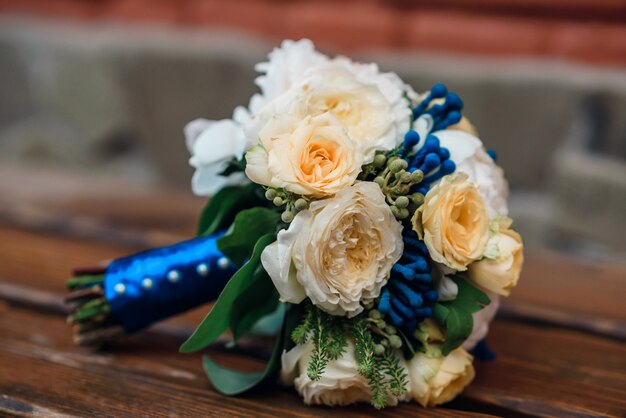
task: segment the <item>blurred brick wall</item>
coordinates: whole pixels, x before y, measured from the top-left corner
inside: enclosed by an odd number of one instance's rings
[[[309,37],[324,47],[346,52],[376,49],[405,49],[461,53],[484,56],[523,56],[556,58],[600,65],[626,66],[626,0],[331,0],[40,0],[0,0],[0,12],[21,13],[85,20],[106,20],[163,24],[179,26],[233,27],[272,39]]]

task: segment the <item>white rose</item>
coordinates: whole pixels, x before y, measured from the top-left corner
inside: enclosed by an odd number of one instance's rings
[[[372,161],[376,150],[391,150],[401,143],[405,132],[409,129],[411,113],[409,102],[404,97],[407,88],[397,75],[390,73],[381,73],[375,64],[356,64],[346,58],[340,57],[311,68],[283,94],[266,104],[255,118],[255,122],[247,132],[252,138],[276,113],[291,113],[301,117],[318,115],[329,112],[339,119],[346,127],[349,137],[361,147],[365,157],[365,164]]]
[[[312,42],[306,38],[298,41],[284,40],[279,48],[275,48],[268,56],[269,61],[256,64],[255,68],[261,75],[254,80],[261,90],[262,94],[262,100],[266,102],[274,99],[289,89],[295,81],[302,77],[308,70],[328,61],[328,57],[316,51]]]
[[[456,397],[473,380],[475,373],[472,363],[473,357],[461,348],[457,348],[446,357],[434,356],[420,352],[407,362],[407,370],[409,378],[409,396],[425,407],[438,405],[449,401]]]
[[[280,231],[276,242],[268,246],[262,253],[261,260],[265,269],[273,281],[282,302],[299,303],[308,296],[317,307],[333,315],[346,315],[352,318],[363,310],[362,303],[375,299],[388,279],[392,267],[399,259],[403,253],[402,227],[393,216],[378,185],[370,182],[361,182],[340,191],[332,198],[313,202],[308,209],[297,214],[287,230]]]
[[[287,114],[279,114],[274,116],[259,133],[260,145],[249,150],[246,156],[247,163],[246,172],[249,179],[259,184],[281,188],[300,195],[323,197],[333,194],[353,184],[361,170],[363,159],[355,144],[349,139],[343,126],[332,114],[326,113],[315,117],[308,116],[303,119]]]
[[[506,216],[508,212],[507,200],[508,196],[508,185],[502,170],[485,151],[482,142],[478,138],[460,130],[447,130],[436,132],[435,136],[439,138],[441,145],[450,151],[450,159],[456,163],[456,172],[462,172],[467,174],[471,182],[475,183],[478,187],[488,208],[490,218],[500,215]]]
[[[294,385],[299,394],[303,397],[305,403],[309,405],[314,404],[333,406],[343,406],[361,402],[371,402],[371,390],[367,381],[357,370],[358,365],[354,355],[354,343],[348,339],[348,345],[343,355],[338,359],[329,362],[319,380],[313,381],[307,376],[307,370],[314,348],[311,342],[304,345],[297,345],[289,351],[283,352],[281,359],[282,366],[280,374],[281,382],[286,385]],[[398,400],[390,396],[388,400],[390,405],[396,405]]]
[[[468,338],[463,344],[462,347],[466,350],[471,350],[483,339],[487,336],[490,324],[494,318],[500,305],[500,296],[491,292],[486,292],[492,302],[479,311],[473,314],[473,328],[472,332]]]
[[[229,119],[214,121],[203,119],[196,119],[185,126],[186,143],[191,155],[189,162],[196,170],[192,179],[192,190],[197,195],[210,196],[226,185],[238,184],[244,181],[245,177],[240,173],[227,177],[218,175],[226,168],[228,162],[234,158],[241,159],[248,145],[241,126],[233,120]]]

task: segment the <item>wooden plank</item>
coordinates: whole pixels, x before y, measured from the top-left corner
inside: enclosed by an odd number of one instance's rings
[[[214,391],[202,373],[199,355],[184,355],[177,353],[178,342],[149,332],[129,339],[116,346],[114,351],[94,352],[70,345],[68,328],[58,319],[18,309],[5,307],[0,320],[0,385],[0,412],[18,415],[71,416],[152,416],[156,417],[165,416],[286,417],[330,417],[336,415],[337,409],[305,406],[292,390],[270,385],[240,397],[226,397]],[[415,405],[404,404],[398,408],[379,412],[365,405],[342,409],[340,414],[347,417],[400,415],[410,417],[478,417],[487,415],[441,408],[425,410]],[[259,369],[263,365],[259,361],[221,352],[210,351],[217,360],[232,367]]]

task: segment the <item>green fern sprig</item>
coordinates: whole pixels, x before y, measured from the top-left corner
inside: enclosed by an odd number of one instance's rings
[[[387,349],[382,357],[381,365],[385,375],[389,378],[389,389],[392,395],[399,397],[403,395],[407,392],[408,378],[405,368],[401,366],[397,356],[391,349]]]
[[[291,337],[294,343],[299,344],[305,344],[309,339],[310,333],[313,326],[313,308],[309,305],[303,318],[301,323],[292,331]]]
[[[328,355],[330,360],[336,360],[340,358],[344,353],[348,343],[345,330],[343,318],[334,317],[332,318],[331,337],[331,341],[328,347]]]

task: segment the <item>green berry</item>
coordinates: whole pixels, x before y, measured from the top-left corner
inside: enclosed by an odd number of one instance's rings
[[[394,217],[398,218],[399,216],[400,210],[397,206],[393,205],[389,207],[391,211],[394,216]]]
[[[390,346],[395,349],[398,349],[402,347],[402,342],[401,338],[397,335],[392,335],[388,338],[389,344]]]
[[[282,198],[278,196],[273,199],[273,203],[275,206],[279,206],[283,205],[284,202]]]
[[[385,347],[389,346],[389,341],[387,339],[383,339],[381,342],[381,345]]]
[[[281,214],[281,218],[283,222],[288,223],[289,223],[293,220],[294,216],[293,212],[289,211],[286,211]]]
[[[398,332],[397,331],[396,328],[390,325],[384,328],[386,329],[384,330],[387,334],[394,335]]]
[[[374,179],[374,182],[380,186],[381,187],[383,187],[384,183],[384,178],[381,176],[379,176]]]
[[[296,200],[295,204],[295,208],[299,211],[300,211],[304,210],[308,208],[308,203],[305,199],[301,198],[300,198]]]
[[[411,201],[418,206],[422,204],[424,200],[424,195],[420,193],[413,193],[415,194],[411,195]]]
[[[384,346],[380,344],[376,344],[375,346],[374,344],[374,352],[375,354],[380,356],[380,355],[384,354],[385,350],[385,348]]]
[[[373,162],[375,167],[380,168],[384,167],[387,161],[387,159],[385,155],[383,154],[380,154],[376,155]]]
[[[268,189],[265,193],[265,195],[266,199],[271,201],[275,199],[277,197],[277,193],[275,189]]]
[[[382,319],[382,315],[381,312],[375,309],[369,311],[368,315],[370,319],[375,319],[377,320]]]
[[[375,324],[376,324],[376,327],[382,330],[387,326],[385,325],[387,325],[385,321],[381,319],[382,320],[377,320]]]
[[[411,174],[412,178],[412,182],[415,184],[419,183],[423,180],[424,176],[424,173],[420,170],[416,170]]]
[[[399,213],[397,217],[399,219],[404,219],[408,218],[410,214],[408,210],[409,209],[404,208],[403,209],[399,209]]]
[[[408,207],[409,203],[409,199],[405,196],[401,196],[396,199],[395,204],[399,209],[403,209]]]
[[[388,164],[389,170],[393,173],[398,173],[406,168],[407,168],[408,165],[406,161],[402,159],[397,159]]]
[[[411,181],[412,179],[412,174],[406,171],[402,171],[398,174],[400,174],[400,179],[401,181],[406,183]]]

